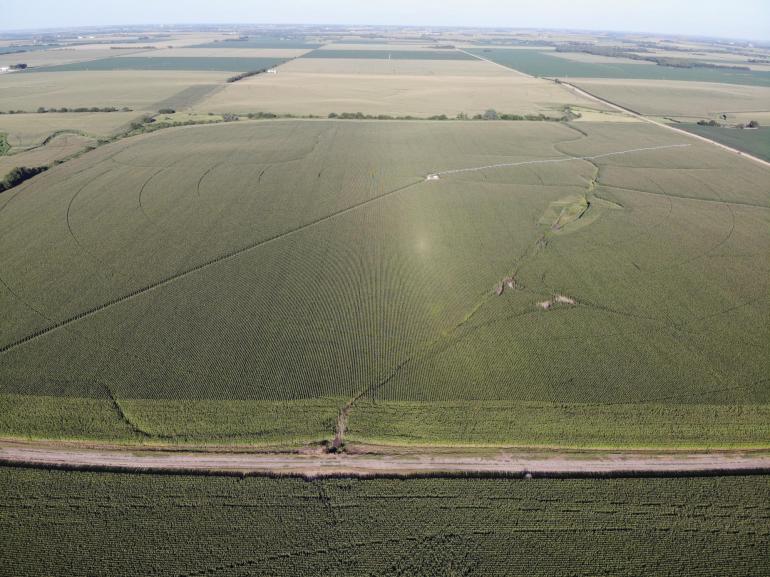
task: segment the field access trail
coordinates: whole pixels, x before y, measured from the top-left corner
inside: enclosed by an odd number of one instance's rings
[[[194,450],[90,445],[63,442],[0,440],[0,464],[80,470],[109,470],[132,472],[153,472],[247,474],[287,474],[312,478],[340,475],[364,477],[382,475],[404,476],[443,473],[497,473],[514,475],[557,476],[692,475],[721,473],[770,472],[770,452],[765,450],[747,451],[686,452],[646,451],[585,451],[524,449],[454,449],[423,447],[352,446],[347,454],[326,454],[319,449],[279,452],[246,452],[238,449]]]

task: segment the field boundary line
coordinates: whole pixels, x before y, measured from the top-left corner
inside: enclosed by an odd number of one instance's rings
[[[536,79],[537,77],[528,74],[519,70],[499,63],[483,57],[472,53],[458,47],[457,50],[479,60],[484,61],[507,70],[523,77],[528,78]]]
[[[616,110],[632,116],[645,122],[649,123],[703,142],[709,143],[724,150],[731,152],[739,156],[747,158],[756,162],[766,167],[770,168],[770,162],[753,155],[702,136],[675,127],[655,120],[632,110],[593,94],[569,82],[559,80],[558,84],[565,86],[582,96],[611,107]]]

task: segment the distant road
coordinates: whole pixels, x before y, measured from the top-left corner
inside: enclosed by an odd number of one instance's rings
[[[287,474],[315,477],[335,475],[357,476],[398,475],[404,476],[437,473],[506,473],[515,475],[552,476],[611,476],[655,474],[682,475],[753,472],[770,473],[770,451],[661,452],[643,451],[598,451],[487,449],[472,450],[431,448],[351,447],[352,453],[333,455],[310,449],[294,453],[284,452],[219,450],[149,449],[133,446],[120,447],[46,441],[0,441],[0,464],[79,470],[103,470],[133,472],[153,472],[247,474]]]

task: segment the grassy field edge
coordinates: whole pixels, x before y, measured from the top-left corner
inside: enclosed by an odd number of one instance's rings
[[[375,402],[361,400],[350,413],[345,443],[399,447],[527,448],[536,449],[669,449],[676,450],[759,449],[770,447],[770,405],[601,405],[498,401],[462,403]],[[0,393],[0,437],[41,440],[106,442],[129,445],[290,447],[332,440],[337,414],[345,400],[333,398],[291,401],[217,400],[124,400],[31,396]]]

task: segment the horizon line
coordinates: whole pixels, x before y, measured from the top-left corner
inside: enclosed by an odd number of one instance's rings
[[[317,27],[344,28],[356,26],[372,28],[420,28],[450,30],[488,30],[511,31],[533,31],[617,34],[633,34],[654,35],[664,37],[680,37],[692,39],[770,43],[770,38],[757,38],[722,36],[700,33],[688,33],[660,32],[644,30],[597,29],[554,27],[521,27],[486,25],[471,25],[401,24],[345,23],[281,22],[219,22],[212,21],[204,22],[142,23],[106,24],[93,24],[71,25],[58,27],[52,26],[36,28],[0,28],[0,36],[9,33],[50,33],[54,31],[62,31],[101,28],[135,28],[148,27],[159,28],[216,26],[233,27],[261,26],[266,27]]]

